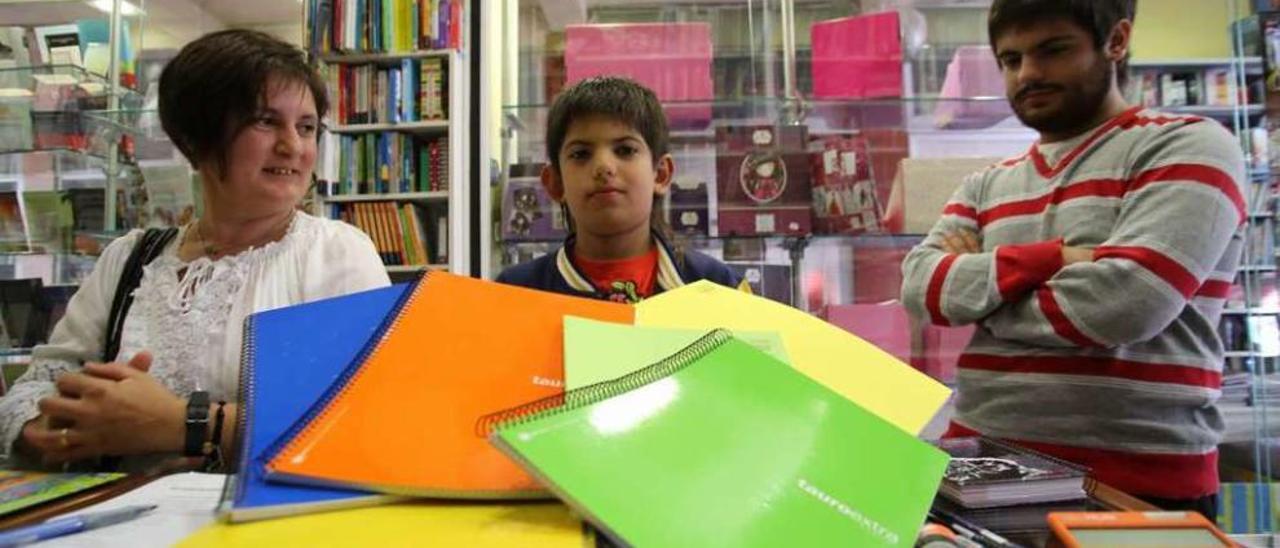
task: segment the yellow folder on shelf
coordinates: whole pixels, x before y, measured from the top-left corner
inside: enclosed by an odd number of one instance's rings
[[[951,393],[948,388],[873,345],[834,325],[794,308],[703,280],[654,296],[636,305],[635,325],[699,329],[725,328],[734,331],[776,332],[781,335],[789,361],[799,371],[907,432],[920,433]]]
[[[478,548],[518,546],[532,548],[581,548],[594,545],[593,535],[563,504],[555,503],[504,504],[447,504],[421,502],[395,504],[357,509],[313,514],[239,524],[213,523],[177,544],[180,548],[284,546],[462,546]]]

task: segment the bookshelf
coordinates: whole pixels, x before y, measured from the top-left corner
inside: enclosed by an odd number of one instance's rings
[[[400,278],[425,268],[470,274],[470,198],[465,169],[468,160],[466,116],[468,112],[469,67],[463,31],[467,10],[466,2],[443,0],[397,0],[395,13],[369,21],[349,3],[309,0],[304,4],[305,40],[329,88],[331,108],[317,168],[318,186],[314,209],[317,214],[346,221],[369,234],[393,278]]]

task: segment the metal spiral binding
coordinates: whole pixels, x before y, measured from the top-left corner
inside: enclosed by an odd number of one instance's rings
[[[352,360],[337,379],[300,419],[291,426],[266,452],[265,468],[270,471],[275,467],[271,464],[284,452],[292,450],[300,438],[310,432],[323,418],[328,412],[331,403],[346,392],[348,388],[356,383],[364,370],[363,366],[382,346],[382,342],[394,332],[400,323],[403,312],[414,304],[424,289],[426,284],[433,275],[432,271],[422,270],[408,288],[367,344]]]
[[[239,378],[240,389],[237,399],[237,411],[236,430],[232,439],[240,441],[240,458],[236,465],[237,469],[247,464],[250,458],[249,429],[250,404],[254,390],[252,369],[254,350],[254,317],[252,314],[245,317],[242,339]],[[244,494],[239,491],[239,485],[244,481],[243,477],[225,482],[221,500],[223,505],[228,512],[234,504]]]
[[[499,430],[531,421],[553,414],[569,411],[629,392],[670,376],[696,361],[732,338],[732,333],[724,329],[715,329],[676,353],[660,361],[618,378],[582,387],[530,402],[516,407],[486,415],[476,422],[476,435],[483,437],[488,437]]]

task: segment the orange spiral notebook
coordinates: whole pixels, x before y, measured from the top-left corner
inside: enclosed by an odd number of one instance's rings
[[[511,498],[549,496],[536,481],[474,431],[478,419],[486,414],[563,392],[563,316],[570,315],[617,323],[633,323],[632,306],[542,292],[439,272],[426,273],[403,304],[384,324],[384,329],[313,408],[266,455],[265,469],[269,480],[357,488],[393,494],[465,498]]]

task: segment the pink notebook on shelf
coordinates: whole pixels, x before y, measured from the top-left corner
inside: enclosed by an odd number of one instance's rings
[[[811,28],[812,52],[812,73],[815,98],[899,97],[903,95],[902,49],[899,19],[897,12],[881,12],[814,23]]]
[[[711,74],[712,46],[710,25],[705,23],[629,23],[570,25],[566,27],[565,68],[567,86],[592,76],[609,75],[629,77],[652,89],[660,100],[666,103],[707,101],[701,104],[667,104],[666,111],[671,127],[701,127],[710,122],[713,93]]]

